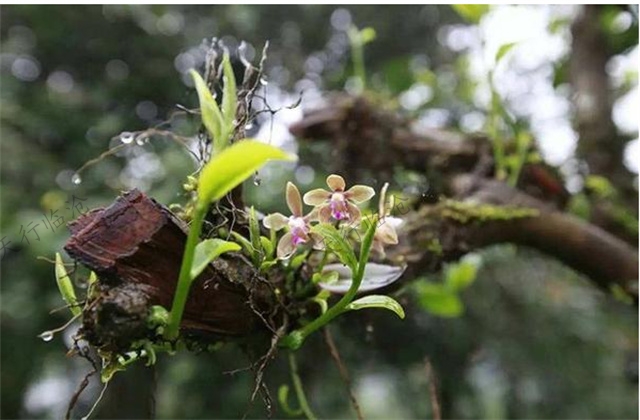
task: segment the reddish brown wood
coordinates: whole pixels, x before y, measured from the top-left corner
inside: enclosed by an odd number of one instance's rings
[[[119,197],[109,208],[93,210],[70,224],[72,236],[64,247],[67,253],[75,260],[95,271],[107,288],[118,288],[134,284],[148,296],[149,305],[160,305],[170,309],[179,273],[186,236],[186,225],[166,208],[136,189]],[[259,281],[257,274],[251,265],[240,255],[229,254],[210,265],[196,280],[192,286],[183,319],[182,328],[201,333],[211,333],[230,336],[240,336],[250,334],[260,327],[261,321],[251,308],[249,301],[251,295],[255,307],[261,307],[268,294],[263,281]]]

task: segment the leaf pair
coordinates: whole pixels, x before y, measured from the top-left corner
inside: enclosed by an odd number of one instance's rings
[[[221,152],[227,145],[230,137],[235,127],[235,116],[237,104],[237,90],[235,76],[230,61],[229,54],[225,52],[222,60],[224,81],[222,103],[222,110],[218,104],[202,78],[194,69],[190,71],[194,81],[199,98],[202,122],[213,140],[214,148],[215,153]]]

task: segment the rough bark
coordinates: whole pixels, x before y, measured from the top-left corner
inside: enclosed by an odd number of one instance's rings
[[[85,329],[98,333],[103,341],[117,338],[118,333],[126,332],[124,340],[128,341],[133,336],[145,333],[146,308],[151,305],[160,305],[170,309],[176,286],[186,238],[186,226],[166,208],[136,189],[118,198],[111,206],[88,213],[70,225],[72,236],[65,246],[66,252],[75,260],[90,268],[99,275],[102,286],[100,304],[92,307],[90,316],[85,317]],[[181,329],[185,332],[218,336],[245,336],[254,332],[263,324],[254,308],[273,307],[268,301],[272,295],[270,288],[246,259],[237,253],[216,260],[194,281],[186,307]],[[105,325],[105,319],[112,319],[113,325]],[[102,325],[105,334],[99,334]]]
[[[392,254],[397,261],[410,261],[406,277],[438,267],[442,261],[457,258],[466,252],[492,244],[508,242],[533,247],[558,259],[588,276],[599,286],[605,289],[617,284],[637,299],[638,250],[597,226],[560,211],[558,195],[565,201],[566,190],[556,185],[562,182],[538,164],[534,169],[543,173],[519,183],[518,190],[491,178],[493,165],[489,143],[481,136],[466,137],[462,134],[444,130],[412,131],[408,122],[363,98],[334,95],[323,107],[307,112],[302,121],[292,127],[291,131],[297,136],[308,141],[328,141],[341,152],[342,159],[335,160],[332,170],[349,175],[352,181],[370,179],[372,172],[390,180],[395,165],[427,174],[436,181],[437,194],[453,197],[460,201],[531,208],[540,211],[536,217],[507,217],[508,210],[503,220],[490,220],[472,216],[464,223],[442,216],[443,204],[419,203],[415,211],[406,215],[407,223],[401,244]],[[428,250],[434,239],[438,239],[443,250],[442,256]]]

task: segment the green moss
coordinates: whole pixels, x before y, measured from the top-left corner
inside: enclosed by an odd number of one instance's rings
[[[498,206],[494,205],[470,203],[452,200],[444,200],[440,206],[440,215],[444,218],[448,218],[464,224],[474,222],[503,221],[526,218],[537,217],[539,213],[538,209],[512,206]]]
[[[429,251],[439,256],[443,255],[443,248],[441,243],[439,239],[437,238],[433,238],[427,243],[426,248]]]

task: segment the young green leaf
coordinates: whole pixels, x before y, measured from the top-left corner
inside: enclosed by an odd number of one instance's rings
[[[213,239],[207,239],[199,243],[196,247],[193,261],[190,272],[191,281],[193,280],[215,259],[225,252],[236,251],[240,250],[242,248],[237,243],[225,241],[220,239],[215,238]]]
[[[404,319],[405,315],[403,308],[398,302],[389,296],[379,295],[369,295],[352,302],[345,307],[345,310],[358,310],[368,308],[380,308],[387,309],[394,312],[402,319]]]
[[[330,224],[326,223],[320,223],[312,228],[311,231],[320,235],[323,239],[325,246],[336,254],[342,263],[346,265],[354,274],[357,268],[358,262],[352,247],[349,243],[337,229]]]
[[[462,290],[469,286],[473,282],[476,277],[478,269],[480,264],[480,260],[478,256],[469,255],[456,263],[452,263],[448,265],[445,271],[446,275],[445,280],[446,285],[452,290],[457,292]]]
[[[214,99],[205,82],[202,78],[199,73],[192,69],[190,73],[194,81],[196,89],[198,94],[200,106],[202,122],[212,138],[214,142],[214,147],[216,151],[221,151],[219,147],[222,139],[222,133],[224,124],[221,112],[215,99]]]
[[[320,273],[315,273],[312,277],[312,281],[314,284],[323,283],[330,284],[334,283],[338,281],[340,277],[340,273],[337,271],[324,271]]]
[[[370,27],[366,27],[359,31],[360,41],[362,45],[364,45],[373,41],[376,37],[376,30]]]
[[[264,236],[260,236],[260,242],[265,255],[265,259],[269,259],[273,258],[273,254],[275,250],[275,247],[273,242],[268,238]]]
[[[80,315],[81,311],[78,303],[73,285],[59,253],[56,253],[55,273],[57,285],[64,300],[69,306],[71,313],[75,316]]]
[[[228,141],[228,137],[234,129],[234,122],[237,104],[237,93],[236,82],[234,72],[230,60],[229,55],[226,51],[222,59],[224,81],[222,103],[222,112],[224,119],[225,130],[223,130],[226,134],[225,142]]]
[[[231,230],[231,234],[237,243],[239,243],[248,255],[252,255],[254,251],[253,246],[249,240],[248,240],[243,236],[237,232]]]
[[[268,270],[272,267],[276,265],[278,262],[278,260],[269,260],[261,263],[259,269],[262,272],[264,272]]]
[[[208,206],[210,202],[218,200],[246,179],[269,160],[279,160],[292,161],[298,158],[272,146],[253,140],[243,140],[232,145],[213,157],[204,167],[199,178],[198,189],[199,205]]]
[[[87,283],[89,288],[96,284],[98,280],[97,275],[96,276],[95,272],[91,271],[88,279],[88,283]]]
[[[419,283],[417,286],[418,298],[419,304],[426,310],[432,314],[444,317],[459,317],[463,312],[463,305],[457,294],[441,284],[425,283]]]

